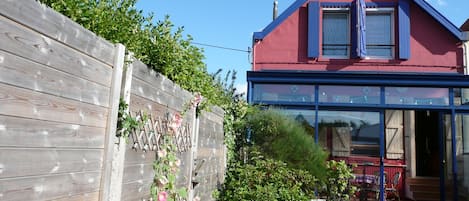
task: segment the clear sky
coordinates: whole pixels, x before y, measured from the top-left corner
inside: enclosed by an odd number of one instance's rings
[[[189,34],[194,38],[193,42],[235,49],[237,50],[229,50],[204,46],[199,46],[204,49],[205,61],[209,72],[213,73],[221,68],[226,72],[229,70],[236,70],[238,75],[236,82],[239,90],[243,91],[246,87],[246,71],[251,69],[251,60],[250,55],[246,52],[252,43],[252,33],[256,31],[260,31],[272,21],[272,14],[273,0],[239,0],[235,1],[221,0],[138,0],[137,7],[147,13],[154,12],[156,20],[163,19],[164,15],[169,15],[171,21],[177,27],[183,26],[185,35]],[[469,0],[427,0],[430,4],[458,27],[469,17]],[[279,14],[292,4],[296,0],[279,0]]]

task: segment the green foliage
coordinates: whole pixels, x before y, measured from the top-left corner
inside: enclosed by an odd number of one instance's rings
[[[118,116],[117,127],[117,131],[116,136],[119,137],[123,137],[127,143],[130,134],[132,131],[138,128],[143,126],[147,119],[147,118],[146,114],[141,117],[131,117],[127,111],[128,107],[128,104],[122,99],[120,99],[119,105]]]
[[[161,73],[185,89],[191,92],[200,92],[203,96],[207,98],[206,105],[221,105],[224,98],[224,94],[223,90],[215,80],[214,77],[207,72],[206,66],[203,62],[204,56],[201,49],[191,45],[192,37],[188,36],[184,38],[183,33],[184,29],[180,27],[176,29],[167,16],[165,18],[154,23],[152,14],[145,16],[142,10],[136,9],[135,5],[138,0],[42,0],[40,1],[65,15],[100,36],[114,43],[122,43],[130,51],[134,53],[135,57],[150,67]]]
[[[177,157],[176,152],[176,146],[173,140],[173,136],[168,133],[164,133],[160,142],[160,148],[157,153],[157,157],[153,164],[153,169],[155,173],[154,181],[151,187],[151,194],[154,200],[158,200],[158,195],[163,193],[167,195],[167,201],[175,201],[184,200],[184,198],[187,198],[187,191],[185,187],[177,189],[176,182],[176,176],[179,170],[181,162]]]
[[[271,159],[266,159],[259,154],[260,153],[252,152],[253,156],[249,162],[244,164],[240,162],[235,163],[234,165],[228,173],[223,186],[223,191],[218,193],[219,197],[218,200],[223,201],[257,200],[281,201],[288,200],[308,201],[314,197],[314,191],[316,184],[316,179],[307,171],[297,169],[293,169],[289,167],[283,162]]]
[[[356,190],[355,186],[350,185],[350,179],[353,179],[354,176],[352,167],[350,167],[343,161],[336,161],[332,160],[327,162],[326,166],[327,168],[326,175],[327,179],[323,187],[324,188],[322,194],[326,196],[327,200],[338,201],[348,201],[354,194]]]
[[[224,126],[225,144],[228,148],[227,159],[229,165],[235,162],[239,156],[240,149],[245,145],[245,135],[246,131],[245,126],[246,122],[245,121],[247,115],[253,112],[253,106],[248,105],[243,96],[244,94],[239,93],[235,87],[234,83],[236,79],[236,71],[228,71],[223,79],[220,75],[222,70],[220,70],[214,74],[214,76],[220,88],[222,88],[224,93],[223,98],[219,101],[223,104],[220,105],[224,111]]]
[[[288,165],[292,167],[309,171],[314,176],[321,180],[325,179],[326,161],[328,155],[319,145],[315,143],[313,138],[300,123],[272,109],[259,111],[249,116],[247,123],[248,129],[250,127],[253,144],[259,146],[263,153],[267,156],[281,161],[285,161]]]

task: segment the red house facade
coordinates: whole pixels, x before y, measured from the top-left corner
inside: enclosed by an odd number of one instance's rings
[[[355,169],[357,176],[378,175],[379,199],[384,200],[391,196],[394,187],[400,197],[415,200],[460,200],[467,196],[469,172],[469,80],[467,73],[467,45],[468,34],[455,26],[423,0],[297,0],[277,18],[263,29],[253,34],[253,58],[252,71],[248,71],[248,101],[253,104],[273,105],[281,108],[285,114],[308,122],[314,132],[310,134],[331,153],[331,159],[342,160],[358,165]]]

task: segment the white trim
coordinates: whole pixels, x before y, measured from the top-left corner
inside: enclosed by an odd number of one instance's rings
[[[347,8],[324,8],[323,6],[322,10],[325,11],[348,11],[351,9]]]
[[[381,7],[379,8],[366,8],[367,13],[368,11],[373,12],[394,12],[395,9],[394,8],[384,7],[386,8]]]

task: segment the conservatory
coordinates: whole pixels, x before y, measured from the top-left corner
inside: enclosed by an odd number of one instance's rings
[[[462,190],[460,180],[464,178],[464,154],[469,152],[469,77],[459,74],[358,72],[274,71],[251,71],[247,73],[248,87],[248,103],[280,108],[283,113],[307,124],[310,132],[316,142],[322,145],[331,155],[331,159],[339,159],[357,165],[357,174],[378,174],[380,192],[386,192],[387,187],[395,186],[399,195],[403,196],[412,192],[411,187],[415,179],[433,177],[440,186],[440,200],[445,200],[449,193],[454,200],[458,200],[458,190]],[[379,193],[380,200],[385,200],[386,193]],[[445,189],[449,185],[451,190]]]

